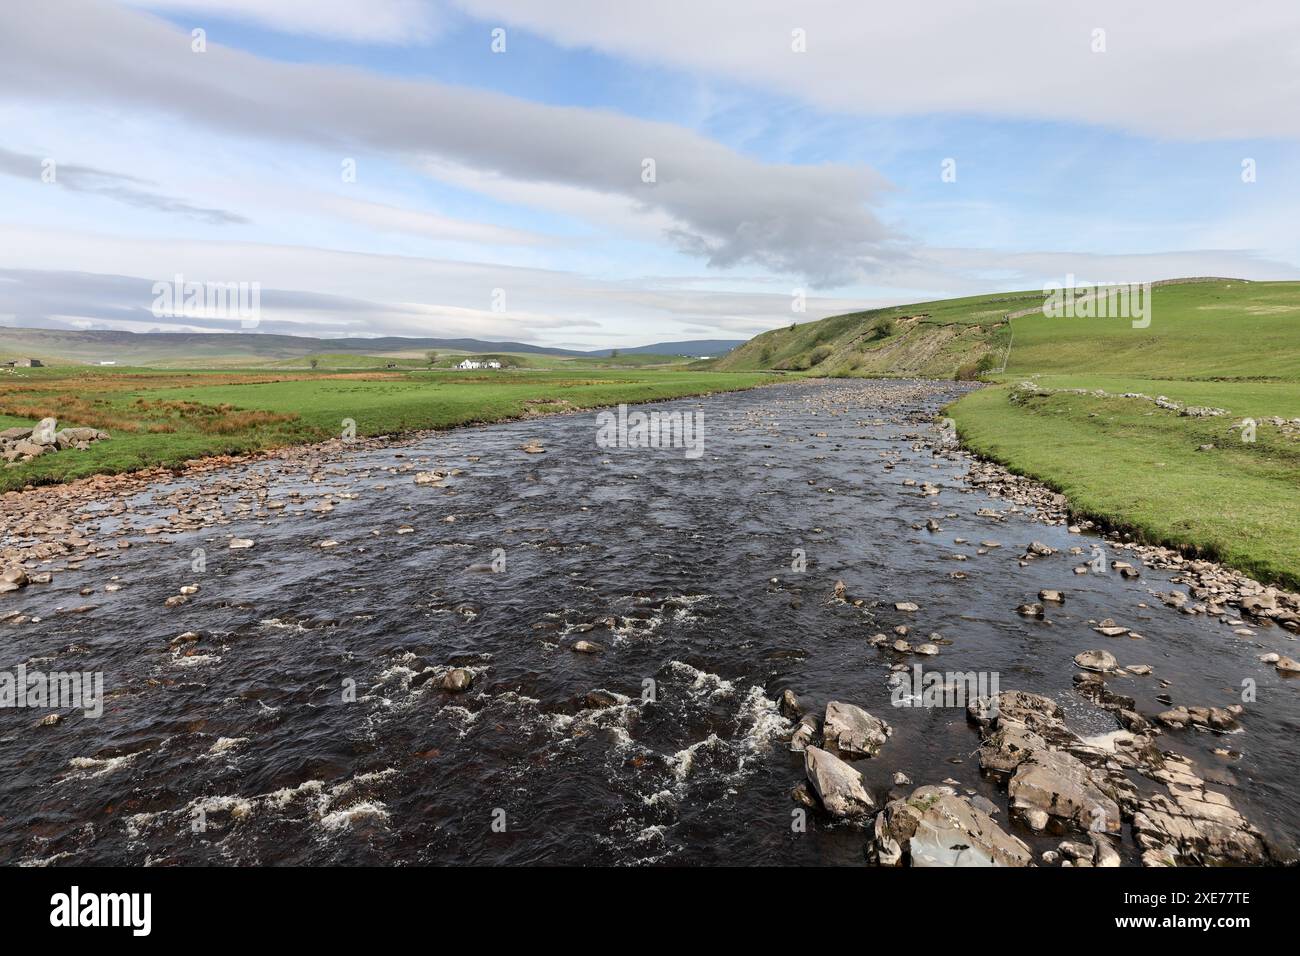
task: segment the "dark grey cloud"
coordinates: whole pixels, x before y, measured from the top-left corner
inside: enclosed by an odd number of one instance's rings
[[[40,180],[47,160],[54,160],[52,185],[73,191],[99,195],[136,207],[185,216],[214,225],[242,224],[249,222],[245,217],[220,209],[200,207],[142,188],[153,184],[138,178],[79,164],[62,162],[56,157],[42,157],[14,152],[0,147],[0,173],[20,178]]]
[[[346,157],[378,152],[406,158],[446,160],[521,181],[567,185],[614,195],[673,220],[669,241],[719,267],[749,264],[803,277],[814,286],[834,285],[871,272],[881,262],[908,258],[898,239],[868,207],[888,184],[867,167],[836,164],[797,166],[760,163],[682,127],[591,109],[543,105],[495,93],[426,81],[404,80],[342,67],[280,63],[208,42],[207,53],[192,53],[189,34],[147,14],[88,0],[51,0],[10,8],[0,39],[0,95],[30,101],[71,101],[154,111],[195,126],[266,140],[308,143]],[[643,182],[643,162],[654,160],[656,182]],[[94,43],[69,43],[73,37],[95,37]]]

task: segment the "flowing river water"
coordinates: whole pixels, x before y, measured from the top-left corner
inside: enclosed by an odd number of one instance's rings
[[[342,446],[315,459],[262,461],[191,480],[180,478],[87,510],[84,534],[108,541],[122,532],[134,545],[0,599],[0,611],[40,618],[1,630],[0,667],[103,672],[107,701],[98,720],[71,711],[50,728],[29,710],[0,710],[0,862],[109,864],[252,863],[862,864],[863,829],[812,814],[805,833],[792,828],[791,788],[804,778],[776,699],[788,687],[819,709],[831,698],[858,704],[894,727],[877,757],[855,763],[880,803],[900,770],[919,785],[950,779],[1001,808],[995,819],[1039,851],[1057,843],[1007,820],[1007,794],[978,770],[978,736],[961,708],[892,708],[890,665],[997,673],[1001,687],[1051,695],[1080,734],[1114,730],[1115,718],[1073,692],[1074,654],[1106,647],[1124,664],[1150,663],[1153,675],[1110,680],[1147,715],[1163,709],[1160,692],[1183,704],[1234,704],[1247,677],[1259,684],[1236,733],[1167,731],[1159,746],[1186,754],[1270,840],[1289,850],[1300,835],[1300,789],[1294,754],[1298,690],[1257,659],[1262,650],[1287,651],[1289,635],[1275,627],[1244,638],[1220,621],[1177,613],[1151,596],[1169,588],[1169,572],[1075,575],[1069,549],[1100,540],[1032,521],[1017,509],[961,484],[969,459],[935,449],[937,411],[966,387],[952,383],[797,383],[654,406],[704,413],[704,455],[692,461],[679,449],[598,448],[592,412],[461,429],[397,445]],[[925,660],[870,646],[869,636],[901,625],[951,641]],[[181,532],[147,533],[198,501],[220,522]],[[1067,592],[1045,622],[1016,615],[1044,587]],[[1103,638],[1088,621],[1121,618],[1144,639]],[[474,674],[468,691],[443,690],[441,673],[458,665]],[[1023,568],[1019,558],[1034,539],[1060,550]],[[417,471],[450,472],[442,487],[415,482]],[[189,584],[201,589],[176,608],[163,603]],[[579,638],[600,643],[601,653],[574,653]],[[252,548],[230,550],[230,537],[252,539]],[[1121,854],[1137,862],[1129,835]],[[533,438],[545,453],[520,451]],[[837,579],[851,600],[833,598]]]

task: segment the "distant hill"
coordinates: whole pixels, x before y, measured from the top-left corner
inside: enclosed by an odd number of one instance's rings
[[[1042,291],[1001,293],[888,307],[829,317],[821,320],[792,325],[762,333],[716,362],[715,368],[732,371],[769,369],[812,372],[823,375],[910,375],[951,379],[961,367],[1004,352],[1008,313],[1042,305]]]
[[[713,364],[718,370],[751,371],[767,369],[799,371],[828,376],[910,376],[940,378],[970,378],[1005,367],[1008,374],[1093,368],[1133,371],[1142,367],[1172,369],[1177,362],[1200,365],[1234,370],[1244,362],[1264,374],[1276,374],[1300,353],[1297,323],[1300,318],[1300,282],[1260,282],[1210,277],[1152,281],[1153,320],[1149,328],[1135,329],[1123,319],[1046,319],[1042,313],[1044,294],[1041,290],[999,293],[889,307],[831,317],[764,332]]]
[[[542,346],[525,343],[480,340],[471,338],[418,338],[396,337],[326,339],[267,333],[217,333],[92,331],[16,328],[0,328],[0,360],[30,357],[49,363],[87,363],[114,362],[120,365],[179,365],[190,362],[230,365],[245,362],[257,364],[290,361],[311,355],[336,354],[379,356],[437,350],[472,353],[508,353],[563,357],[574,359],[608,357],[615,349],[585,351]],[[656,344],[617,350],[620,354],[648,354],[670,356],[719,356],[743,341],[702,340]]]

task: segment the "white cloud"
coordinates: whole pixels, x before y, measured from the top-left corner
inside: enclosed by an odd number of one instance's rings
[[[826,109],[853,114],[902,115],[922,113],[963,114],[1096,124],[1154,137],[1209,139],[1300,137],[1300,5],[1286,2],[1241,2],[1227,8],[1218,0],[1092,0],[1085,4],[1032,0],[927,0],[923,3],[863,3],[859,0],[826,0],[795,5],[786,0],[745,0],[741,13],[733,0],[660,0],[654,3],[611,3],[606,0],[453,0],[474,17],[521,27],[560,43],[740,81],[789,94]],[[807,53],[793,53],[790,40],[794,29],[805,30]],[[1094,30],[1104,30],[1105,52],[1093,53]]]
[[[327,194],[301,197],[311,203],[314,210],[339,216],[379,231],[407,233],[439,241],[452,241],[487,244],[528,245],[548,241],[547,237],[521,230],[458,219],[427,211]]]
[[[209,42],[206,53],[192,53],[188,34],[154,18],[85,0],[60,0],[11,10],[0,38],[0,89],[9,96],[38,101],[75,100],[163,113],[197,125],[265,140],[308,144],[348,156],[359,149],[418,159],[435,158],[513,180],[589,190],[629,201],[667,216],[675,224],[663,237],[674,247],[720,268],[753,265],[828,285],[843,282],[898,254],[895,237],[867,207],[886,183],[865,166],[834,164],[794,166],[761,163],[684,128],[600,110],[543,105],[499,94],[427,81],[418,82],[336,67],[276,62]],[[95,43],[68,45],[67,36],[95,35]],[[654,162],[654,181],[646,181],[647,161]]]
[[[205,27],[205,18],[218,18],[249,22],[281,32],[360,42],[395,44],[409,44],[427,40],[437,31],[438,23],[434,6],[424,0],[124,0],[126,4],[166,13],[193,16],[195,27]]]
[[[1297,277],[1289,204],[1265,195],[1227,215],[1190,209],[1188,224],[1110,217],[1085,230],[1092,213],[1086,201],[1045,209],[1034,222],[986,193],[948,205],[943,248],[901,238],[873,211],[887,184],[865,166],[761,163],[688,129],[600,110],[549,106],[493,93],[330,66],[282,63],[223,47],[213,34],[207,54],[192,54],[187,31],[143,13],[84,0],[52,0],[9,10],[0,38],[0,173],[11,173],[0,223],[0,269],[23,273],[22,295],[0,300],[18,319],[154,327],[142,289],[177,272],[207,281],[258,281],[266,291],[264,328],[310,334],[451,335],[619,348],[659,340],[746,336],[771,327],[884,304],[1004,289],[1037,288],[1068,275],[1117,280],[1212,274],[1259,278]],[[870,14],[833,2],[804,9],[757,0],[741,19],[710,0],[648,12],[637,5],[548,4],[544,18],[509,0],[464,0],[464,5],[571,43],[743,78],[840,109],[879,112],[936,109],[1032,116],[1050,99],[1055,118],[1078,118],[1116,92],[1106,84],[1043,78],[1037,33],[1065,22],[1060,11],[1030,13],[1009,0],[920,25],[895,8]],[[1190,136],[1221,104],[1209,96],[1203,116],[1185,106],[1206,81],[1197,77],[1177,96],[1155,81],[1134,86],[1132,111],[1116,108],[1122,126],[1161,104]],[[334,30],[341,37],[358,7],[333,1],[318,9],[327,26],[313,25],[313,4],[257,5],[286,31]],[[1199,34],[1175,18],[1168,37],[1153,38],[1143,70],[1174,70]],[[1229,61],[1257,39],[1266,13],[1251,9],[1221,38]],[[1189,251],[1107,256],[1054,249],[1059,236],[1086,250],[1186,244]],[[58,155],[67,191],[36,186],[36,156]],[[389,2],[369,26],[382,33],[422,12]],[[809,29],[809,59],[787,62],[788,23]],[[904,193],[892,192],[889,210],[905,226],[925,218]],[[363,176],[345,187],[339,184],[340,158],[359,157]],[[1125,13],[1120,36],[1147,36],[1147,17]],[[807,313],[791,313],[791,293],[796,285],[809,290]],[[1058,72],[1084,78],[1087,67],[1062,53]],[[1267,100],[1295,89],[1293,78],[1280,78],[1262,94]],[[642,158],[656,158],[658,183],[641,182]],[[174,0],[168,9],[215,9],[215,4]],[[1241,123],[1257,123],[1254,101],[1238,110]],[[489,302],[500,287],[509,308],[495,313]],[[811,294],[820,284],[837,286],[835,297]],[[1013,30],[1005,19],[1018,11],[1026,22]],[[1277,36],[1291,35],[1278,12]]]
[[[263,328],[313,335],[461,335],[549,344],[582,340],[591,347],[641,345],[650,341],[688,338],[684,331],[693,325],[711,327],[710,337],[746,335],[790,321],[790,295],[785,292],[702,289],[698,281],[655,278],[617,282],[599,280],[569,272],[407,256],[369,254],[299,246],[175,239],[137,239],[0,224],[0,246],[8,250],[0,268],[25,277],[22,296],[11,286],[4,299],[23,325],[54,314],[75,315],[99,323],[162,323],[144,318],[153,302],[152,284],[182,274],[189,282],[257,282],[262,289]],[[805,318],[820,317],[850,307],[854,300],[810,298]],[[493,311],[497,289],[502,291],[504,311]],[[59,262],[59,272],[50,271],[50,262]]]

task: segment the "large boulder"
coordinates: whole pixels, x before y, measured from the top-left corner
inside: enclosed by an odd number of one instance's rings
[[[57,420],[51,417],[44,418],[35,426],[30,437],[30,441],[39,445],[54,445],[56,441]]]
[[[805,751],[805,772],[814,792],[827,812],[839,818],[858,819],[869,816],[875,809],[875,802],[864,786],[862,775],[848,764],[826,750],[813,746],[808,746]]]
[[[1045,739],[1020,722],[1008,720],[1002,722],[998,728],[987,735],[981,745],[979,753],[981,768],[992,773],[1007,774],[1013,772],[1032,752],[1047,747]]]
[[[1043,815],[1089,831],[1116,833],[1121,831],[1121,818],[1119,806],[1109,793],[1102,790],[1089,767],[1070,753],[1045,749],[1031,751],[1018,765],[1008,785],[1012,810],[1032,825],[1043,820]]]
[[[1276,594],[1266,592],[1246,595],[1240,599],[1240,606],[1243,612],[1256,617],[1266,617],[1278,609]]]
[[[913,866],[1033,866],[1033,855],[1028,846],[999,827],[988,814],[947,786],[924,786],[917,788],[908,798],[891,801],[875,819],[871,851],[877,862],[883,865],[898,865],[907,861]]]
[[[1075,737],[1065,726],[1060,705],[1049,697],[1019,690],[1002,691],[996,697],[978,697],[967,704],[968,719],[979,727],[982,736],[988,737],[996,731],[1010,727],[1024,728],[1038,735],[1054,746],[1065,746]]]
[[[56,439],[62,435],[68,442],[73,443],[84,441],[97,441],[109,438],[107,433],[91,427],[66,427],[56,432]]]
[[[1234,808],[1226,795],[1208,789],[1190,761],[1179,755],[1167,755],[1164,768],[1155,776],[1169,788],[1169,795],[1155,794],[1143,799],[1133,817],[1133,831],[1146,865],[1177,863],[1196,865],[1258,865],[1275,862],[1261,834]]]
[[[874,756],[892,732],[889,725],[857,706],[837,701],[831,701],[827,704],[823,725],[825,743],[852,757],[867,757]]]
[[[9,446],[16,456],[38,457],[47,452],[56,450],[49,444],[43,444],[24,439],[20,439]]]

